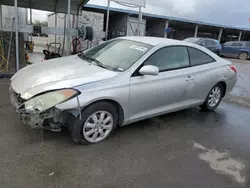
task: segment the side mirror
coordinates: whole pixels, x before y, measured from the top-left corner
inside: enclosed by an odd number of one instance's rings
[[[142,67],[139,71],[140,74],[145,75],[158,75],[159,73],[159,68],[155,66],[151,65],[146,65]]]

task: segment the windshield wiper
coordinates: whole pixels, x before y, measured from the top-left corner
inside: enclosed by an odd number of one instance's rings
[[[87,60],[93,61],[94,62],[99,66],[103,68],[107,68],[105,65],[98,60],[92,57],[87,56],[83,54],[82,53],[82,57],[86,59]]]

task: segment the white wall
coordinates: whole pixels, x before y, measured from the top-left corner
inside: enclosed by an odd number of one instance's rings
[[[64,28],[64,22],[65,14],[58,13],[57,15],[54,14],[50,16],[48,16],[48,27]],[[64,38],[64,36],[62,35],[57,35],[49,34],[48,43],[56,42],[59,43],[63,44]],[[66,37],[65,40],[65,50],[67,45],[67,43],[66,45],[67,39]],[[55,26],[55,20],[57,16],[57,23]],[[71,21],[72,19],[72,15],[70,19]],[[67,30],[64,31],[67,32]]]
[[[100,13],[91,12],[87,11],[82,11],[82,15],[80,16],[79,17],[79,28],[81,25],[88,26],[92,26],[94,30],[94,38],[90,45],[93,46],[97,45],[103,38],[105,36],[100,36],[99,33],[104,31],[103,30],[104,20],[104,15]],[[56,17],[55,14],[48,17],[48,27],[51,27],[64,28],[65,19],[65,15],[63,14],[57,14],[57,23],[55,26],[55,21]],[[56,42],[63,44],[64,35],[57,35],[49,34],[49,43],[55,42],[55,40],[56,38]],[[75,18],[75,22],[73,16],[71,15],[70,19],[71,27],[74,28],[75,28],[76,24],[76,15]],[[87,41],[81,41],[82,47],[81,46],[82,50],[83,50],[87,48]],[[65,50],[67,45],[67,40],[65,38]]]
[[[12,28],[13,24],[13,19],[15,16],[15,14],[14,7],[10,6],[1,5],[0,8],[1,9],[0,12],[2,12],[2,19],[0,19],[0,24],[2,21],[2,27],[5,28]],[[26,9],[24,8],[18,8],[18,19],[19,25],[25,25],[27,24],[26,19]],[[28,40],[28,33],[24,33],[23,36],[24,36],[24,40]],[[14,26],[13,29],[14,31]]]
[[[13,17],[15,17],[15,13],[14,8],[15,7],[9,6],[2,5],[2,21],[1,19],[2,23],[4,29],[4,27],[8,28],[12,28],[13,21]],[[24,8],[18,8],[18,19],[19,25],[26,25],[26,9]]]
[[[141,36],[145,36],[146,26],[146,21],[145,19],[141,20],[143,21],[139,23],[139,28],[138,27],[138,22],[139,22],[138,18],[130,17],[128,18],[127,27],[127,36],[132,36],[137,35],[138,31],[137,30],[139,29],[139,35]]]

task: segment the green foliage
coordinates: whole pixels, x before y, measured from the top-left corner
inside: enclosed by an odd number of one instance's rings
[[[32,25],[34,26],[38,26],[43,27],[41,26],[47,27],[48,25],[48,21],[44,21],[34,20]]]

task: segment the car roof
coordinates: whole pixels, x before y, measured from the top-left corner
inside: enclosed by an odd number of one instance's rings
[[[132,40],[133,41],[140,42],[155,46],[162,44],[167,45],[190,45],[190,43],[183,41],[171,39],[156,37],[152,37],[136,36],[128,36],[124,37],[119,37],[122,39]]]
[[[197,39],[202,40],[200,39],[212,40],[216,40],[214,41],[218,40],[216,39],[205,37],[190,37],[186,39]]]
[[[189,38],[185,38],[188,39],[203,39],[200,37],[187,37]]]

